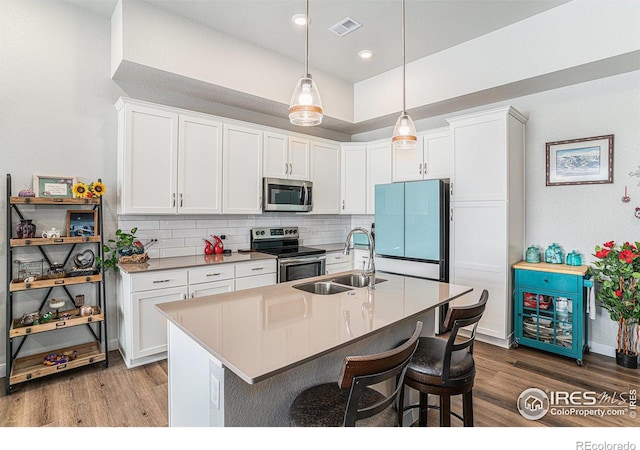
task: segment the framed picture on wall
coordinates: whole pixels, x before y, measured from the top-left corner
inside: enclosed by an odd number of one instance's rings
[[[37,197],[60,198],[73,198],[73,190],[72,192],[73,185],[78,181],[76,177],[57,176],[39,175],[33,175],[33,190]]]
[[[613,183],[613,135],[605,135],[592,137],[546,143],[546,186]]]
[[[90,236],[95,236],[98,222],[98,210],[67,210],[67,237]]]

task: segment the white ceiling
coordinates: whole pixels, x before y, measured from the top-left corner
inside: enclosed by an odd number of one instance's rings
[[[401,0],[310,0],[309,56],[311,73],[318,70],[353,83],[402,65],[401,12]],[[562,4],[567,1],[528,0],[406,0],[406,46],[407,62],[429,55],[504,27]],[[290,18],[295,14],[305,14],[305,0],[144,0],[148,3],[300,62],[302,74],[304,67],[304,27],[295,27]],[[110,18],[117,0],[69,0],[69,2]],[[348,17],[360,22],[363,26],[342,38],[327,29]],[[374,58],[364,62],[356,55],[364,48],[375,51]]]

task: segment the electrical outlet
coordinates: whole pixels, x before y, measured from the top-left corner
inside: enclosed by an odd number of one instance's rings
[[[226,235],[220,235],[220,239],[224,240],[225,238],[226,240]]]

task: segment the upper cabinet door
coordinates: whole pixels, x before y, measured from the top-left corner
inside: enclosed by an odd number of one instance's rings
[[[522,191],[523,181],[521,176],[509,178],[510,173],[520,173],[524,170],[519,161],[523,160],[524,136],[524,124],[527,119],[511,107],[506,107],[448,119],[450,125],[452,144],[451,161],[452,201],[490,201],[495,200],[506,201],[509,197],[509,191],[515,189]],[[511,180],[514,186],[508,186]],[[518,168],[513,166],[519,164]]]
[[[264,146],[263,153],[264,157],[263,172],[263,177],[280,178],[286,178],[289,172],[288,159],[288,138],[286,135],[264,132]]]
[[[288,150],[288,163],[289,165],[288,178],[293,179],[306,181],[310,181],[310,141],[306,139],[302,139],[297,137],[289,137]]]
[[[117,106],[119,110],[118,173],[120,188],[118,207],[118,214],[175,214],[177,199],[177,163],[178,141],[178,114],[160,108],[156,109],[142,105],[118,102]]]
[[[392,181],[395,182],[421,180],[423,179],[423,140],[419,138],[416,147],[412,150],[401,150],[393,149],[392,156]]]
[[[311,163],[311,180],[313,184],[312,198],[313,202],[312,214],[339,214],[341,194],[340,187],[340,173],[341,153],[340,146],[321,143],[312,142],[310,155]]]
[[[178,212],[185,214],[213,214],[222,212],[222,123],[195,116],[180,115],[179,119],[179,140],[178,163],[179,170],[178,181]]]
[[[449,128],[447,127],[430,131],[426,133],[422,136],[424,158],[422,171],[424,179],[448,179],[450,176],[449,164],[450,166],[450,150],[451,146]]]
[[[262,210],[262,132],[255,129],[225,124],[223,142],[223,213],[236,214],[261,214]]]
[[[367,179],[366,202],[366,214],[375,214],[375,186],[378,184],[387,184],[392,182],[392,145],[390,141],[367,146]]]
[[[342,154],[341,165],[342,169],[341,178],[341,183],[342,201],[340,214],[366,214],[366,145],[342,145]]]

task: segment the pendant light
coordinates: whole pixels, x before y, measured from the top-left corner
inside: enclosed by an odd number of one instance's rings
[[[291,99],[289,111],[289,119],[292,124],[300,126],[313,126],[321,124],[323,116],[322,104],[319,92],[309,72],[308,66],[309,26],[309,0],[306,0],[306,19],[305,66],[305,73],[298,82],[295,88]]]
[[[406,80],[406,63],[405,48],[406,44],[405,31],[405,0],[402,0],[402,40],[403,44],[402,53],[403,58],[402,75],[403,106],[402,113],[396,123],[393,131],[392,144],[394,149],[403,150],[410,150],[414,149],[417,143],[416,129],[413,121],[406,111],[406,88],[405,84]]]

